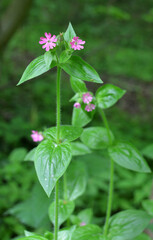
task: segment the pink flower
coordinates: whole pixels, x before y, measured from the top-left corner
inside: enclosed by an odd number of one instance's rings
[[[86,106],[85,109],[87,112],[90,112],[95,109],[95,105],[94,104],[90,104]]]
[[[76,108],[80,108],[81,107],[80,103],[76,102],[75,104],[74,102],[74,107]]]
[[[42,135],[42,134],[37,131],[32,130],[32,132],[31,136],[34,142],[39,142],[43,140],[44,139]]]
[[[81,222],[80,225],[81,226],[85,226],[87,224],[85,222]]]
[[[83,94],[82,98],[83,102],[89,104],[92,100],[93,99],[92,95],[88,92],[84,94]]]
[[[81,45],[86,43],[84,42],[86,41],[82,41],[81,39],[78,38],[80,37],[74,37],[70,43],[72,48],[75,50],[79,50],[84,48],[85,47]]]
[[[41,37],[40,38],[39,44],[44,44],[42,47],[43,49],[46,48],[46,51],[50,51],[48,50],[55,48],[53,47],[57,47],[56,46],[55,42],[57,42],[56,36],[54,34],[51,38],[51,33],[46,33],[45,31],[45,35],[46,37],[47,38]]]

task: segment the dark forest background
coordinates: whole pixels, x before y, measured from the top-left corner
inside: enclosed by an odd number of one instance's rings
[[[40,186],[35,184],[36,178],[32,164],[23,161],[26,152],[35,146],[30,137],[31,129],[40,130],[47,126],[54,126],[56,118],[55,91],[55,85],[56,73],[55,69],[16,88],[16,86],[24,70],[30,61],[44,53],[38,42],[40,37],[46,32],[50,32],[55,35],[66,30],[70,21],[79,37],[86,41],[85,49],[77,53],[96,68],[105,83],[111,83],[127,90],[126,94],[115,107],[110,108],[106,111],[111,127],[115,135],[122,139],[132,142],[140,149],[152,167],[153,153],[153,123],[152,119],[153,115],[152,107],[153,103],[152,94],[153,90],[153,0],[131,0],[127,1],[121,0],[83,0],[75,1],[65,0],[61,1],[41,0],[1,0],[0,7],[0,131],[0,174],[1,178],[0,197],[0,234],[3,240],[8,240],[23,234],[24,229],[41,232],[45,228],[49,227],[47,212],[49,201],[44,194]],[[120,210],[134,207],[141,208],[143,200],[152,197],[152,175],[138,174],[117,167],[116,172],[116,190],[114,196],[114,202],[113,211],[116,212]],[[98,177],[97,181],[93,181],[87,189],[84,196],[77,203],[77,210],[87,205],[94,208],[95,222],[101,224],[106,210],[107,188],[99,183]],[[67,74],[62,74],[62,124],[70,124],[73,104],[68,101],[73,95]],[[99,85],[87,83],[88,89],[95,92]],[[91,125],[101,125],[101,121],[97,115]],[[37,200],[42,198],[46,208]],[[23,209],[30,206],[30,210]],[[88,203],[86,198],[91,199]],[[152,227],[150,227],[150,236]]]

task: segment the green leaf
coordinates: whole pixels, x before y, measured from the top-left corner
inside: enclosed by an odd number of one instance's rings
[[[72,155],[71,150],[71,146],[69,142],[65,142],[58,145],[51,140],[45,140],[39,144],[36,150],[35,157],[35,167],[38,178],[44,190],[49,197],[58,179],[63,175],[67,168],[70,162]]]
[[[141,235],[133,239],[130,240],[151,240],[151,238],[147,235],[143,233]]]
[[[31,194],[29,198],[23,202],[17,204],[10,209],[9,208],[8,213],[13,215],[14,216],[22,223],[33,228],[49,228],[50,224],[49,218],[47,215],[49,206],[50,206],[51,201],[53,201],[53,196],[50,198],[47,197],[39,183],[37,183],[32,190]]]
[[[68,199],[70,200],[74,200],[83,194],[86,188],[87,181],[87,177],[86,170],[84,163],[80,161],[72,161],[72,162],[69,167],[66,174],[67,178],[67,191]]]
[[[24,232],[24,233],[26,237],[30,236],[34,236],[35,234],[35,233],[27,231],[26,229]]]
[[[111,217],[109,224],[108,236],[108,240],[120,240],[124,239],[125,240],[129,240],[134,238],[141,234],[148,225],[151,219],[151,218],[146,212],[138,210],[127,210],[116,214],[115,215]]]
[[[80,142],[73,142],[72,144],[71,142],[72,150],[72,156],[85,155],[91,153],[91,151],[87,146]]]
[[[49,68],[53,59],[53,57],[51,51],[47,51],[46,53],[45,51],[44,58],[44,60],[47,68],[48,67]]]
[[[117,142],[115,145],[110,147],[109,150],[109,154],[112,160],[114,161],[121,166],[128,169],[139,172],[151,172],[151,171],[147,163],[136,148],[129,143],[121,142]]]
[[[142,150],[143,155],[148,158],[153,160],[153,144],[151,144],[147,146]]]
[[[147,211],[149,215],[153,216],[153,200],[151,199],[146,199],[148,200],[144,200],[142,203],[143,208]]]
[[[48,231],[44,233],[44,237],[45,237],[49,240],[54,240],[54,234],[51,232]]]
[[[84,129],[84,130],[81,136],[81,141],[85,144],[92,149],[102,149],[106,148],[110,145],[109,141],[108,132],[107,134],[107,129],[102,127],[92,127]],[[110,134],[110,136],[113,143],[114,137],[111,131]]]
[[[125,93],[126,91],[121,89],[121,88],[118,87],[111,84],[105,84],[105,85],[99,88],[96,93],[97,104],[99,108],[105,109],[110,107],[114,105]]]
[[[71,237],[76,227],[77,226],[75,226],[71,227],[71,228],[67,230],[63,230],[58,232],[58,240],[71,240]]]
[[[14,162],[18,162],[23,161],[23,160],[25,157],[27,153],[27,150],[24,148],[17,148],[15,149],[10,153],[9,158],[10,161],[16,163]]]
[[[78,56],[72,56],[66,63],[60,64],[60,65],[65,72],[69,74],[69,75],[80,79],[86,81],[94,82],[98,83],[102,83],[102,81],[100,77],[96,71],[87,63]]]
[[[79,127],[77,127],[66,125],[68,126],[65,125],[61,126],[60,127],[60,138],[61,142],[68,140],[69,141],[73,141],[78,138],[79,138],[82,133],[83,129]],[[53,140],[56,142],[57,136],[57,128],[55,127],[51,127],[53,128],[46,129],[43,133],[44,136]]]
[[[71,75],[70,80],[70,81],[72,89],[75,93],[82,92],[87,92],[88,91],[85,84],[82,80],[75,77],[72,77]]]
[[[78,216],[82,223],[83,221],[85,224],[89,224],[91,221],[93,214],[93,210],[89,208],[88,209],[82,210],[78,215]]]
[[[19,238],[19,240],[47,240],[47,239],[41,236],[37,235],[32,235],[34,236],[22,237],[24,238]]]
[[[58,210],[59,208],[58,217],[58,224],[59,226],[68,219],[74,210],[75,206],[73,201],[71,201],[59,200],[59,206]],[[52,223],[55,225],[55,202],[54,202],[50,205],[49,210],[49,217]]]
[[[26,81],[36,77],[46,72],[55,66],[56,66],[56,65],[55,61],[53,61],[50,67],[46,66],[45,60],[44,59],[44,55],[42,55],[32,61],[27,67],[24,72],[18,84],[16,85],[19,85],[25,82]]]
[[[70,22],[69,25],[64,35],[64,40],[68,43],[70,44],[70,42],[73,38],[74,36],[75,38],[76,34]]]
[[[95,225],[85,225],[87,226],[83,226],[76,229],[72,235],[72,239],[70,240],[102,240],[101,230],[102,229]]]
[[[65,50],[61,53],[59,62],[62,63],[66,62],[71,56],[71,52],[69,50]]]
[[[78,127],[83,127],[89,123],[93,118],[95,111],[94,109],[92,112],[88,112],[83,109],[85,109],[85,105],[83,103],[81,107],[81,108],[78,109],[74,107],[73,109],[72,118],[72,125]]]
[[[24,159],[24,161],[34,161],[35,154],[36,150],[36,147],[34,148],[30,151],[28,152]]]

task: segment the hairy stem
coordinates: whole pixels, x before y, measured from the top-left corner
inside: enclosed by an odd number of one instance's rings
[[[113,185],[114,177],[114,163],[112,159],[110,159],[110,180],[109,189],[108,202],[107,206],[106,219],[104,229],[104,236],[106,237],[108,232],[109,222],[109,218],[110,220],[112,206],[113,192],[113,187],[114,183]],[[109,126],[107,119],[103,110],[101,108],[100,113],[101,115],[105,126],[107,130],[109,141],[110,146],[112,143],[111,134]]]
[[[57,87],[56,91],[58,92],[56,92],[57,98],[57,117],[56,121],[57,131],[57,144],[61,143],[60,142],[60,120],[61,122],[60,107],[61,103],[60,102],[60,85],[61,73],[61,69],[58,65],[57,70]],[[59,183],[57,180],[55,187],[55,221],[54,236],[54,240],[58,240],[58,216],[59,200],[58,192],[59,190]]]

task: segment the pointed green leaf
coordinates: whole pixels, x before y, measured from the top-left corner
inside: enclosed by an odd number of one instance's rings
[[[62,125],[64,126],[60,126],[60,138],[61,142],[68,140],[69,141],[73,141],[78,138],[79,138],[82,133],[83,129],[81,127],[77,127],[66,125]],[[53,140],[56,141],[57,137],[57,128],[55,127],[50,128],[46,129],[43,133],[44,136]]]
[[[72,144],[71,142],[72,150],[72,154],[73,156],[84,155],[91,153],[91,150],[84,144],[80,142],[73,142]]]
[[[82,80],[71,76],[70,80],[71,86],[72,88],[75,93],[82,92],[87,92],[88,91],[85,84]]]
[[[72,239],[70,240],[102,240],[101,228],[99,228],[99,227],[95,225],[89,224],[90,225],[83,226],[76,229],[72,235]]]
[[[132,240],[152,240],[152,238],[150,238],[147,234],[143,233],[141,235],[133,239],[129,239]]]
[[[44,59],[44,55],[42,55],[32,61],[27,67],[24,72],[18,84],[16,85],[19,85],[25,82],[26,81],[27,81],[40,75],[46,72],[55,66],[56,66],[56,64],[54,60],[49,68],[48,66],[47,66]]]
[[[46,53],[45,51],[44,57],[45,63],[47,67],[50,67],[51,63],[53,59],[53,55],[52,55],[51,51],[47,51]]]
[[[67,168],[70,162],[72,155],[71,150],[71,146],[69,142],[65,142],[58,145],[51,140],[45,140],[39,144],[36,151],[35,156],[35,167],[38,178],[44,190],[49,197],[58,179],[63,175]]]
[[[78,56],[72,56],[66,63],[60,64],[63,70],[71,76],[78,78],[82,80],[87,81],[98,83],[102,83],[102,81],[100,77],[96,71],[87,63]]]
[[[85,144],[92,149],[102,149],[106,148],[110,145],[109,140],[107,129],[102,127],[92,127],[84,129],[84,130],[81,136],[81,141]],[[114,141],[114,137],[111,131],[110,130],[110,135],[112,143]]]
[[[125,168],[130,169],[134,171],[141,172],[151,172],[151,171],[147,163],[140,153],[132,144],[123,142],[117,142],[115,145],[110,147],[109,150],[109,154],[112,160],[114,161],[121,166]]]
[[[73,201],[71,201],[59,200],[58,216],[58,224],[59,226],[68,219],[74,210],[75,206]],[[49,210],[49,217],[52,223],[55,225],[55,202],[54,202],[50,205]]]
[[[74,107],[73,109],[72,118],[72,125],[78,127],[83,127],[89,123],[91,120],[92,122],[93,117],[95,113],[95,110],[91,112],[89,112],[85,111],[85,104],[82,104],[81,108],[78,109]]]
[[[70,42],[73,38],[74,36],[75,38],[76,34],[73,28],[71,23],[69,23],[69,25],[64,35],[64,38],[67,43],[71,43]]]
[[[71,228],[67,230],[63,230],[58,232],[58,240],[71,240],[71,237],[73,233],[76,228],[76,226],[72,226]]]
[[[128,240],[132,239],[140,235],[148,225],[151,219],[151,218],[146,212],[138,210],[127,210],[118,213],[111,217],[109,224],[108,236],[108,240],[122,240],[120,239]]]
[[[118,87],[111,84],[105,84],[105,85],[99,88],[96,93],[96,97],[97,103],[99,108],[105,109],[110,107],[114,105],[125,93],[126,91],[121,89],[121,88]]]

